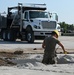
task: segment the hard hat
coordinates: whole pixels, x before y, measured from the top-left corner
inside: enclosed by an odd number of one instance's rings
[[[59,32],[56,30],[52,31],[55,32],[59,37]]]

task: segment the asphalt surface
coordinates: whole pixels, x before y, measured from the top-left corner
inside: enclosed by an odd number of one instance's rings
[[[35,42],[33,44],[29,43],[28,43],[25,41],[16,40],[16,42],[14,42],[4,41],[0,40],[0,50],[5,49],[3,50],[10,49],[19,49],[32,48],[43,48],[41,47],[43,40],[35,40]],[[60,36],[58,39],[61,41],[65,48],[65,49],[69,49],[74,50],[74,36]],[[57,45],[57,47],[58,47],[58,46]],[[60,47],[59,46],[59,48],[60,48]]]

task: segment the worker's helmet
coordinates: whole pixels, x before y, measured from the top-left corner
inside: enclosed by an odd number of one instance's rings
[[[52,31],[57,34],[58,38],[59,36],[59,32],[56,30]]]

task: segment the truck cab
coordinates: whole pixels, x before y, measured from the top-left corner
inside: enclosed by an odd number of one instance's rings
[[[44,37],[49,36],[52,32],[52,31],[57,29],[58,31],[59,26],[58,28],[59,24],[58,26],[57,21],[50,18],[49,12],[48,12],[44,10],[43,11],[41,10],[42,11],[38,10],[27,10],[29,11],[25,11],[24,14],[24,19],[25,19],[23,27],[25,30],[29,25],[34,33],[35,39],[37,38],[38,39],[39,38],[40,40],[40,37]]]

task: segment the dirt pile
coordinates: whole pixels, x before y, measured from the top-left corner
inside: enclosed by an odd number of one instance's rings
[[[17,64],[13,62],[10,60],[16,58],[20,55],[23,54],[23,51],[19,51],[11,52],[6,52],[2,51],[1,53],[0,51],[0,66],[12,66]]]

